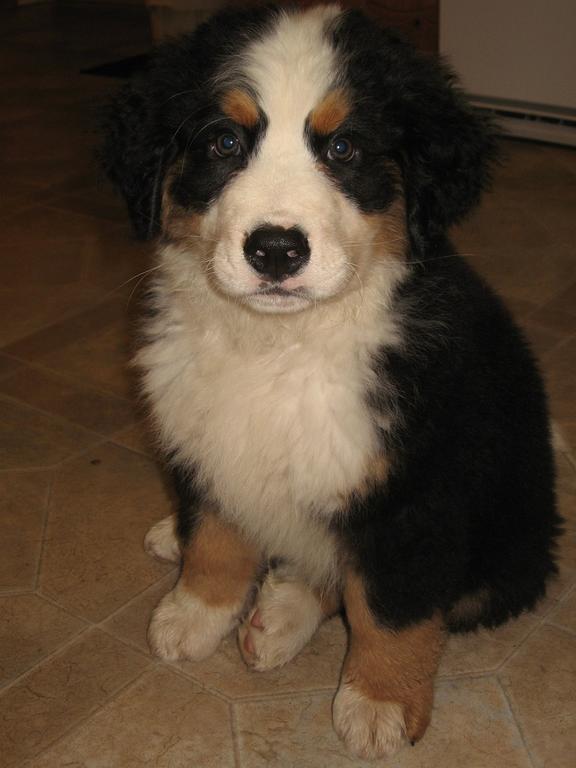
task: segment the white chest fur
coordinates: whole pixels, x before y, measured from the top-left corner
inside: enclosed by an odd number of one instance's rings
[[[325,581],[336,559],[335,545],[326,524],[342,503],[342,498],[360,485],[377,448],[377,431],[365,397],[374,375],[370,366],[371,353],[384,341],[392,341],[395,331],[392,321],[384,319],[376,306],[364,316],[343,306],[335,310],[314,310],[302,319],[252,315],[243,308],[220,302],[217,311],[209,311],[205,302],[191,302],[189,297],[173,295],[151,328],[155,340],[143,350],[138,359],[145,371],[144,385],[166,448],[176,451],[181,460],[194,464],[200,480],[223,511],[269,554],[298,561],[312,580]]]

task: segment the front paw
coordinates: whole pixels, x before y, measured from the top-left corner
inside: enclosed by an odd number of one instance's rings
[[[333,703],[333,721],[335,730],[346,746],[350,753],[359,758],[367,760],[392,757],[405,745],[407,739],[403,705],[393,701],[379,701],[368,697],[349,683],[343,683],[339,689]]]
[[[171,562],[179,562],[181,555],[180,547],[176,533],[176,520],[174,514],[162,519],[148,530],[144,540],[144,547],[147,553],[161,560]]]
[[[178,585],[163,598],[153,613],[148,632],[148,639],[151,650],[154,654],[167,661],[188,660],[199,661],[208,657],[214,653],[222,640],[234,627],[237,622],[237,610],[233,607],[216,607],[208,605],[193,593]]]

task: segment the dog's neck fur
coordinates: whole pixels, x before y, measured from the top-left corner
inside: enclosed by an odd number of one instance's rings
[[[143,385],[158,426],[163,447],[185,465],[193,466],[199,484],[227,518],[240,527],[263,552],[298,563],[311,582],[326,583],[338,572],[336,544],[324,522],[342,509],[343,500],[361,486],[381,448],[377,431],[390,425],[389,414],[374,414],[368,405],[367,392],[378,384],[371,360],[379,347],[401,344],[399,325],[391,308],[392,290],[407,268],[395,261],[376,265],[365,282],[339,298],[294,315],[259,314],[214,292],[195,254],[168,247],[161,252],[162,267],[156,288],[157,315],[148,325],[149,342],[138,355],[138,363],[144,370]]]

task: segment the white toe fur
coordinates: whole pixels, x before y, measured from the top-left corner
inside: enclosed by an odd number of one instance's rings
[[[367,697],[348,683],[343,683],[339,689],[333,703],[333,716],[334,728],[350,752],[360,758],[369,760],[390,757],[403,747],[406,742],[405,724],[402,706],[398,703],[389,701],[377,701]]]
[[[181,556],[181,552],[176,533],[176,519],[174,515],[170,515],[154,525],[149,530],[144,539],[144,547],[146,552],[159,559],[171,562],[178,562]]]
[[[208,605],[188,591],[178,585],[165,596],[154,611],[148,631],[148,640],[152,652],[165,660],[172,661],[183,659],[198,661],[206,658],[213,654],[223,638],[234,628],[241,606],[225,607],[214,607]]]
[[[247,663],[256,670],[262,671],[281,666],[288,662],[307,644],[322,620],[323,616],[318,599],[310,588],[303,582],[281,581],[271,573],[266,579],[261,589],[255,606],[239,631],[240,648]],[[244,641],[248,632],[255,652],[251,655],[245,651]],[[258,610],[263,628],[254,627],[249,623]]]

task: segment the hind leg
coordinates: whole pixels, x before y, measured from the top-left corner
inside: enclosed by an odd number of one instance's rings
[[[334,592],[322,594],[316,591],[302,581],[291,579],[281,572],[272,569],[264,580],[254,606],[239,629],[238,637],[240,650],[245,662],[255,670],[262,671],[282,666],[295,657],[310,640],[323,620],[337,612],[340,606],[340,597]]]

